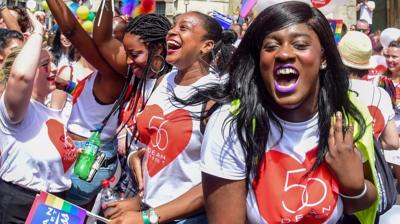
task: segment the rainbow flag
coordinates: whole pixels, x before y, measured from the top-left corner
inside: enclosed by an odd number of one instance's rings
[[[343,25],[343,20],[337,19],[336,20],[332,19],[328,19],[329,22],[331,26],[333,34],[335,39],[337,45],[338,44],[341,38],[342,31]]]
[[[28,224],[40,224],[44,223],[53,224],[83,224],[87,215],[87,211],[69,202],[55,196],[46,192],[41,192],[35,199],[30,211],[27,219],[25,223]]]

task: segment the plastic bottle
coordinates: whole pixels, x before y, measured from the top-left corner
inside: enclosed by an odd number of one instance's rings
[[[75,163],[74,170],[74,174],[80,178],[81,179],[86,180],[89,175],[91,169],[93,164],[94,163],[96,158],[96,154],[101,144],[100,136],[100,132],[96,131],[90,137],[85,144],[83,151],[79,156],[77,162]]]
[[[110,185],[115,179],[115,177],[113,177],[109,180],[105,179],[102,181],[102,186],[101,203],[101,207],[103,211],[104,214],[106,214],[106,208],[107,204],[120,200],[120,195],[117,191],[113,190],[113,189]]]

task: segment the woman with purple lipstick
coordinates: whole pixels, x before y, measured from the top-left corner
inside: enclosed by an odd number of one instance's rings
[[[185,102],[189,104],[198,104],[211,98],[216,102],[213,113],[208,121],[202,145],[201,163],[203,191],[209,223],[338,223],[344,213],[351,214],[355,213],[361,224],[373,224],[378,204],[375,178],[369,174],[374,172],[371,121],[369,117],[357,108],[349,92],[349,81],[334,40],[329,23],[319,10],[301,2],[284,2],[267,8],[257,16],[248,29],[232,59],[229,71],[229,80],[225,85],[205,87]]]

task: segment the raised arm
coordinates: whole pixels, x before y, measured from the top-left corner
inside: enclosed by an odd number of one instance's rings
[[[48,5],[52,13],[64,35],[67,37],[85,59],[98,70],[100,74],[110,75],[114,75],[117,73],[112,68],[104,59],[99,52],[91,38],[85,31],[81,26],[77,20],[67,6],[62,0],[47,0]]]
[[[375,8],[375,2],[373,1],[368,1],[367,4],[368,9],[372,12]]]
[[[4,21],[8,29],[17,31],[21,33],[22,33],[20,26],[18,25],[17,18],[11,15],[11,14],[8,8],[2,8],[4,9],[0,9],[0,14]]]
[[[44,27],[30,14],[31,19],[33,23],[34,30],[26,42],[18,56],[16,58],[12,66],[5,91],[4,101],[10,119],[14,122],[20,122],[24,117],[28,108],[33,89],[33,85],[36,73],[40,58],[43,38],[44,31]]]
[[[121,74],[125,74],[127,69],[126,58],[126,53],[122,43],[118,40],[112,36],[113,30],[112,26],[113,22],[113,14],[110,0],[105,0],[107,1],[102,1],[94,23],[93,39],[97,47],[101,53],[106,60],[117,72]],[[103,3],[105,5],[103,8]]]

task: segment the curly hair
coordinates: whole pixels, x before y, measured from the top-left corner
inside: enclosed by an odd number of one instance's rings
[[[155,53],[155,47],[159,44],[161,44],[163,48],[162,56],[165,58],[166,54],[166,43],[165,39],[168,32],[171,26],[171,24],[167,18],[161,15],[153,14],[148,14],[136,17],[129,21],[124,32],[133,34],[139,36],[142,41],[148,45],[149,53],[149,59],[146,66],[144,70],[145,72],[143,77],[146,77],[148,69],[152,62],[152,58]],[[160,73],[165,73],[171,69],[171,65],[166,65]]]
[[[22,33],[28,32],[31,27],[31,20],[30,22],[29,16],[26,10],[27,9],[22,8],[18,6],[12,6],[8,9],[11,10],[15,11],[18,15],[17,22],[20,28]]]

